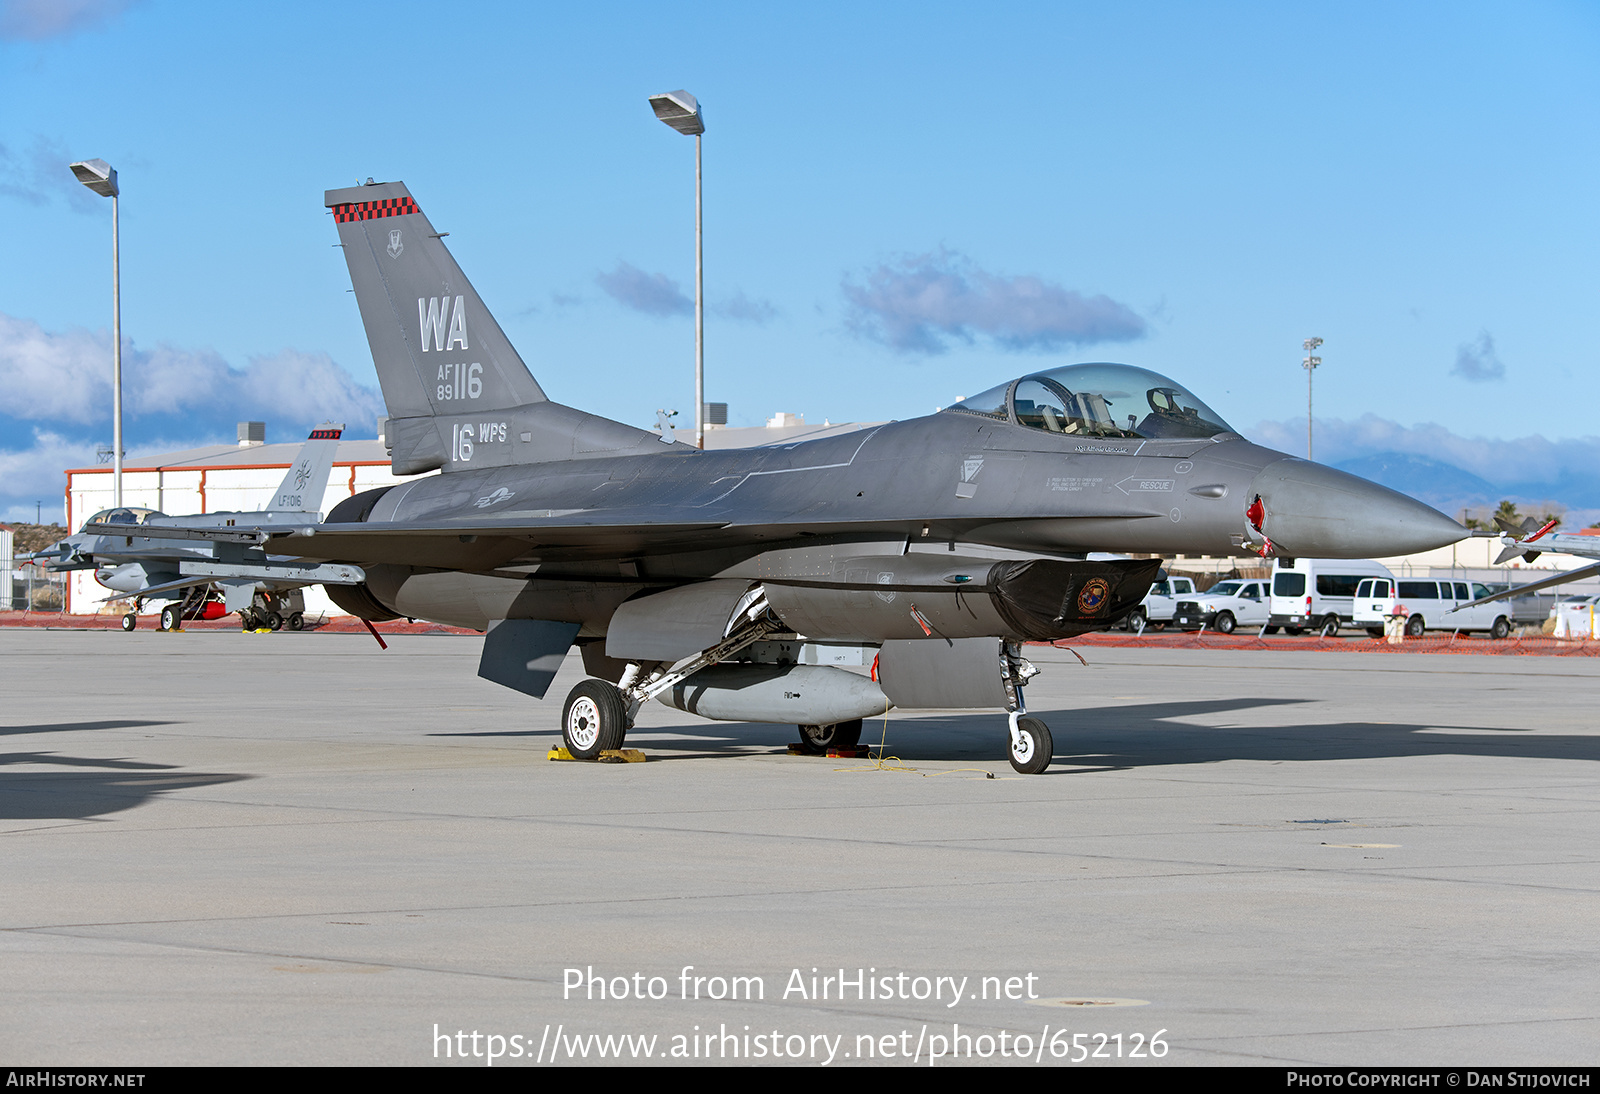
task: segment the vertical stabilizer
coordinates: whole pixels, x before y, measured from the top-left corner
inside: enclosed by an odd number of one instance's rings
[[[267,507],[267,511],[319,514],[344,424],[325,423],[312,431]]]
[[[390,417],[384,431],[394,473],[405,476],[440,468],[447,472],[606,455],[654,453],[673,446],[669,438],[549,401],[402,182],[393,182],[326,191],[325,200],[335,220]]]
[[[433,418],[446,416],[483,415],[545,401],[545,395],[402,182],[393,182],[326,191],[325,203],[333,213],[389,414],[393,462],[397,473],[414,473],[450,463],[451,450]]]

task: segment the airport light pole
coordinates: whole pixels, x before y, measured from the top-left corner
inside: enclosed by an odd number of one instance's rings
[[[701,109],[694,95],[682,89],[651,96],[649,102],[656,117],[681,134],[695,136],[695,213],[696,219],[695,256],[695,330],[696,352],[695,387],[695,447],[704,449],[703,304],[703,257],[701,139],[705,128]]]
[[[122,483],[123,457],[120,334],[119,190],[117,172],[102,159],[74,162],[69,166],[79,181],[95,193],[112,199],[113,319],[113,429],[114,507],[120,508],[123,502]]]
[[[1313,337],[1303,341],[1303,347],[1307,355],[1302,362],[1302,367],[1307,370],[1308,392],[1307,455],[1308,460],[1312,459],[1312,377],[1314,369],[1321,364],[1321,358],[1314,355],[1314,351],[1324,343],[1320,337]]]

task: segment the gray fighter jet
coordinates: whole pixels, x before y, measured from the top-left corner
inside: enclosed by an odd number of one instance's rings
[[[80,532],[31,557],[54,571],[94,569],[97,582],[116,593],[106,600],[132,599],[132,609],[121,619],[124,631],[134,630],[144,601],[151,599],[173,601],[160,611],[159,630],[174,630],[183,620],[239,612],[245,629],[303,626],[303,586],[319,583],[356,583],[364,578],[357,566],[310,566],[292,559],[273,559],[259,550],[254,529],[302,525],[317,520],[343,426],[328,423],[312,431],[266,508],[257,512],[220,512],[174,517],[147,508],[125,507],[95,513]]]
[[[837,437],[744,450],[703,451],[548,399],[402,183],[372,184],[327,192],[388,408],[392,466],[396,474],[444,473],[358,495],[337,505],[323,525],[259,530],[272,554],[360,565],[366,581],[328,590],[334,601],[365,620],[418,617],[487,631],[479,675],[540,698],[574,643],[591,677],[571,690],[560,718],[567,749],[584,759],[618,747],[643,704],[653,699],[709,718],[798,724],[806,748],[853,744],[865,718],[893,707],[1007,710],[1011,763],[1022,772],[1043,771],[1053,753],[1048,727],[1025,714],[1023,642],[1067,638],[1118,621],[1145,596],[1161,559],[1089,560],[1089,552],[1362,556],[1436,548],[1466,534],[1454,521],[1414,500],[1358,478],[1249,443],[1180,383],[1141,368],[1103,363],[1054,368],[995,386],[937,414]]]

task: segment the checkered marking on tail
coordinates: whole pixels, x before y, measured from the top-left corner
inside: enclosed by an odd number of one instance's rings
[[[340,204],[333,207],[336,223],[344,223],[400,215],[418,213],[419,210],[413,198],[406,196],[368,202]]]

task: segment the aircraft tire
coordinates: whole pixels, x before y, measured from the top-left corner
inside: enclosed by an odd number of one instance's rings
[[[123,615],[121,622],[122,629],[126,632],[130,632],[136,629],[137,623],[137,617],[135,613],[130,612]]]
[[[179,611],[176,607],[170,605],[161,609],[158,627],[160,631],[171,631],[178,630],[181,624],[181,619]]]
[[[1423,636],[1426,626],[1424,618],[1419,615],[1412,615],[1407,620],[1405,627],[1405,633],[1407,637],[1417,638]]]
[[[266,616],[264,621],[266,626],[271,630],[275,632],[282,628],[284,621],[282,616],[277,611],[269,611]]]
[[[1023,774],[1038,774],[1046,770],[1053,758],[1053,742],[1048,727],[1038,719],[1029,716],[1018,719],[1019,742],[1008,744],[1008,755],[1013,769]]]
[[[852,749],[859,744],[863,726],[861,718],[829,725],[798,725],[800,744],[803,751],[812,755],[825,755],[829,749]]]
[[[1331,614],[1324,618],[1319,629],[1320,636],[1324,638],[1330,638],[1336,636],[1340,627],[1340,622],[1337,616]]]
[[[1497,617],[1490,630],[1491,639],[1502,640],[1508,637],[1512,628],[1506,617]]]
[[[290,615],[286,622],[290,630],[295,631],[299,631],[303,629],[304,625],[303,613],[295,612]]]
[[[569,694],[563,709],[562,724],[563,739],[569,753],[576,759],[596,760],[602,751],[620,748],[627,730],[627,709],[619,689],[606,681],[589,679],[578,683]]]
[[[1232,634],[1238,625],[1235,618],[1230,612],[1224,611],[1218,614],[1214,622],[1214,629],[1220,633],[1227,635]]]

